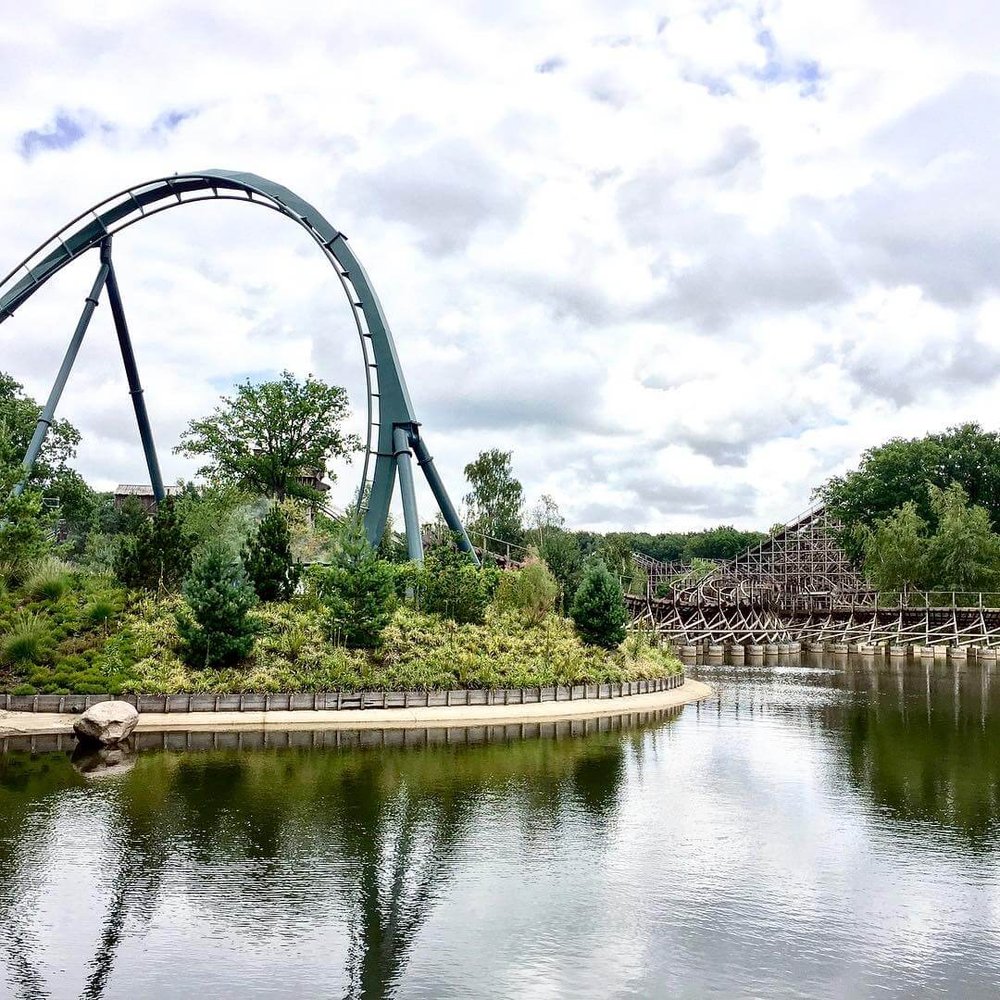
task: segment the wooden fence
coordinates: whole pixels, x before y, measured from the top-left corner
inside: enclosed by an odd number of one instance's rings
[[[136,732],[130,738],[131,749],[138,751],[279,750],[412,748],[444,746],[471,746],[525,739],[561,739],[628,730],[638,726],[659,724],[677,717],[682,709],[674,708],[621,712],[612,715],[540,722],[502,723],[469,726],[457,725],[420,728],[309,729],[187,730]],[[74,734],[35,734],[0,738],[0,754],[13,751],[44,752],[77,750],[78,742]]]
[[[520,705],[588,699],[610,700],[675,689],[684,683],[684,674],[678,674],[666,678],[607,684],[498,689],[472,689],[390,692],[375,691],[355,692],[243,694],[106,695],[67,695],[49,694],[27,695],[0,694],[0,709],[20,712],[79,713],[101,702],[119,700],[133,705],[141,713],[300,711],[323,711],[507,705]]]

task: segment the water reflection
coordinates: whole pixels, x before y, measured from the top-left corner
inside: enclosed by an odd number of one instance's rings
[[[1000,853],[997,849],[1000,691],[997,674],[979,668],[837,659],[704,670],[719,692],[714,700],[671,715],[606,724],[600,732],[574,725],[397,733],[177,734],[138,738],[134,754],[121,761],[74,761],[66,739],[0,742],[0,996],[105,998],[219,996],[451,997],[904,996],[937,992],[993,997],[1000,978]]]
[[[244,748],[138,752],[113,760],[82,758],[67,751],[33,754],[10,744],[0,758],[0,918],[8,979],[21,996],[80,995],[89,999],[106,996],[124,938],[141,939],[157,911],[182,904],[209,934],[269,949],[276,939],[291,943],[323,930],[317,945],[341,952],[343,968],[333,991],[352,997],[390,996],[404,969],[413,940],[453,876],[471,827],[489,828],[491,814],[513,819],[527,845],[572,820],[584,822],[598,838],[614,823],[627,753],[641,753],[644,728],[663,725],[667,715],[658,712],[652,720],[613,720],[546,728],[550,736],[525,739],[510,729],[405,734],[409,749],[383,745],[402,736],[382,736],[377,747],[343,746],[373,742],[372,734],[249,734],[236,739]],[[61,891],[85,893],[86,886],[46,878],[72,854],[63,834],[69,823],[87,839],[74,844],[73,876],[84,866],[101,873],[102,912],[92,901],[87,914],[100,927],[96,935],[80,930],[91,948],[82,989],[72,984],[73,970],[53,976],[52,961],[65,933],[57,914],[46,919],[44,895]],[[234,737],[208,735],[193,743],[233,742]],[[248,751],[246,743],[273,744]],[[322,745],[335,737],[340,749]]]

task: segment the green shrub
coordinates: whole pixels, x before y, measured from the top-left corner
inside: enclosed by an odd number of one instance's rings
[[[533,557],[519,570],[509,570],[502,573],[495,599],[498,607],[517,611],[524,615],[530,622],[540,622],[553,610],[560,591],[559,584],[543,562]]]
[[[392,565],[380,559],[368,542],[360,521],[345,528],[330,566],[313,568],[311,581],[313,590],[324,608],[327,626],[332,637],[353,648],[372,648],[379,644],[382,632],[391,617],[395,604],[394,574]]]
[[[571,609],[571,616],[582,639],[589,644],[613,650],[624,640],[627,612],[620,583],[609,571],[603,560],[594,556],[585,565],[583,577],[575,595]]]
[[[65,593],[70,581],[70,566],[63,561],[50,557],[33,565],[30,569],[24,585],[24,590],[33,598],[37,600],[57,601]]]
[[[293,557],[291,550],[291,536],[287,517],[278,505],[274,505],[267,512],[254,534],[243,549],[242,556],[247,575],[258,597],[264,602],[289,601],[295,592],[302,574],[302,566]]]
[[[45,620],[40,614],[22,610],[13,615],[10,629],[0,642],[0,651],[4,662],[15,665],[38,661],[50,638],[50,630]]]
[[[222,544],[211,544],[203,550],[184,582],[183,593],[191,614],[180,611],[177,618],[178,630],[184,642],[184,659],[190,666],[203,667],[231,663],[248,655],[252,647],[256,628],[247,615],[257,601],[241,565]]]
[[[449,546],[438,546],[428,552],[424,567],[420,606],[425,611],[442,615],[460,623],[482,623],[486,608],[492,596],[491,589],[499,579],[494,572],[483,571],[476,567],[467,554]]]
[[[109,623],[118,613],[120,609],[116,602],[108,597],[98,596],[84,608],[83,615],[88,624],[94,627],[106,627]]]

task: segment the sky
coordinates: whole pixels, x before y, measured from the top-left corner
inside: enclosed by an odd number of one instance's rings
[[[255,172],[292,188],[347,234],[381,298],[425,438],[456,501],[467,491],[461,469],[485,448],[510,450],[530,508],[543,492],[554,497],[572,528],[684,531],[720,523],[763,529],[808,507],[813,488],[892,435],[916,436],[967,420],[1000,426],[1000,200],[995,192],[1000,156],[1000,4],[974,1],[885,0],[627,3],[283,3],[279,6],[139,1],[96,5],[39,1],[26,17],[0,19],[0,272],[8,271],[69,220],[115,192],[155,177],[212,167]],[[350,311],[330,267],[303,231],[284,218],[243,205],[200,204],[165,213],[116,237],[115,261],[166,479],[191,476],[197,464],[171,452],[188,420],[207,414],[238,381],[309,372],[347,388],[363,429],[363,365]],[[98,488],[147,480],[108,307],[99,308],[58,411],[83,432],[77,467]],[[97,268],[91,257],[75,262],[0,327],[0,366],[44,399]],[[361,476],[359,462],[339,467],[335,499],[346,502]],[[418,496],[424,519],[433,512],[427,491]]]

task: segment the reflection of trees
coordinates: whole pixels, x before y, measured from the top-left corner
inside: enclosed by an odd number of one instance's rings
[[[558,829],[570,810],[601,833],[614,818],[625,766],[626,738],[614,732],[586,736],[489,742],[471,746],[430,745],[420,748],[242,750],[140,754],[133,770],[102,785],[99,798],[118,850],[99,939],[82,995],[93,1000],[103,995],[130,919],[152,915],[165,877],[192,881],[189,899],[212,923],[245,933],[293,933],[296,926],[322,925],[338,899],[348,928],[348,996],[390,996],[404,969],[414,938],[455,871],[460,845],[486,800],[514,815],[528,840]],[[0,863],[13,875],[1,900],[0,927],[11,928],[10,909],[19,905],[11,890],[30,876],[15,855],[40,796],[85,784],[61,755],[31,759],[59,761],[49,774],[38,767],[4,783],[3,756],[0,761]],[[46,996],[44,979],[27,962],[29,941],[4,934],[11,972],[25,996]]]
[[[0,867],[4,880],[0,888],[0,946],[13,982],[23,997],[42,998],[50,996],[43,976],[33,963],[31,955],[31,938],[24,921],[24,902],[16,893],[21,881],[17,875],[32,864],[31,849],[39,830],[50,818],[56,795],[74,784],[82,784],[64,756],[55,754],[34,757],[26,753],[0,754]]]
[[[976,668],[958,673],[954,666],[926,668],[917,664],[887,672],[883,666],[875,679],[868,673],[847,674],[847,686],[869,691],[877,684],[878,696],[852,700],[846,708],[829,711],[827,722],[844,740],[851,781],[877,804],[902,819],[925,821],[960,832],[973,847],[984,849],[993,842],[1000,817],[1000,685],[991,683],[989,672]]]

